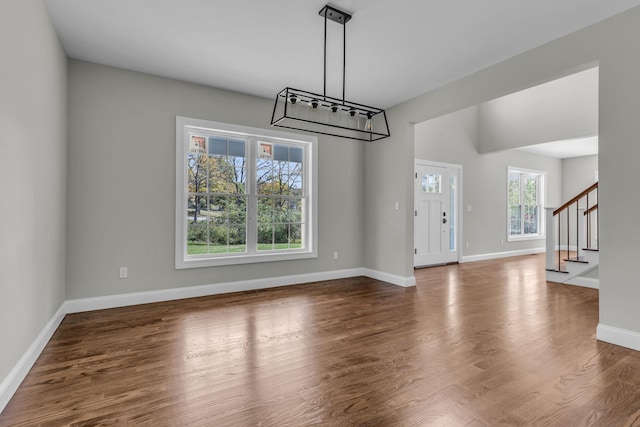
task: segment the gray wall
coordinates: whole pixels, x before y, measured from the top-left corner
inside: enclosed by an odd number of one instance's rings
[[[560,201],[562,166],[561,160],[514,150],[485,154],[478,153],[479,118],[478,107],[472,107],[440,117],[415,125],[415,157],[419,159],[463,165],[463,204],[462,208],[464,241],[469,243],[468,249],[463,242],[462,249],[463,256],[478,255],[545,247],[544,239],[512,242],[508,242],[506,232],[507,203],[506,188],[507,166],[512,166],[542,171],[546,172],[545,197],[545,206],[557,205]],[[472,206],[471,212],[466,212],[466,205]]]
[[[66,132],[66,72],[67,60],[51,24],[45,4],[39,0],[1,0],[0,5],[0,153],[0,193],[2,197],[0,215],[0,383],[6,377],[65,300]]]
[[[592,155],[566,159],[563,159],[562,164],[563,169],[562,188],[562,201],[566,202],[584,190],[595,182],[595,173],[598,169],[598,155]]]
[[[181,270],[174,269],[175,187],[175,115],[250,126],[268,128],[273,103],[269,100],[75,60],[69,62],[69,112],[67,284],[67,299],[71,299],[281,276],[363,267],[363,147],[361,143],[328,137],[319,137],[319,257],[315,259]],[[129,279],[119,279],[119,266],[129,267]],[[333,251],[339,251],[339,260],[333,260]]]
[[[640,314],[636,308],[640,297],[640,288],[637,284],[636,259],[640,254],[636,240],[640,234],[640,224],[630,212],[640,210],[640,201],[626,196],[633,191],[629,171],[634,170],[640,154],[638,112],[640,108],[640,52],[636,46],[640,36],[640,6],[629,11],[583,29],[398,105],[388,111],[392,138],[366,145],[365,196],[365,211],[378,213],[367,219],[365,229],[366,267],[411,277],[413,254],[412,221],[412,178],[414,147],[414,124],[474,105],[548,81],[599,65],[599,125],[600,231],[600,320],[602,324],[640,333]],[[391,210],[393,200],[398,200],[403,208],[400,212]],[[386,241],[393,244],[379,244]]]
[[[598,135],[598,68],[596,67],[481,104],[479,110],[479,151],[484,153],[511,148],[594,135]]]

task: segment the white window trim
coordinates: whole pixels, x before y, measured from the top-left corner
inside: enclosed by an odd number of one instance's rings
[[[176,116],[176,185],[175,238],[175,269],[182,269],[278,261],[317,258],[318,215],[317,198],[317,144],[318,138],[314,136],[296,134],[268,129],[249,127]],[[187,222],[185,214],[185,209],[188,193],[187,189],[186,158],[189,145],[185,143],[186,127],[226,132],[265,139],[271,142],[302,143],[308,144],[305,161],[305,186],[308,190],[306,233],[307,243],[305,249],[282,250],[264,253],[237,253],[225,255],[205,256],[187,256]],[[249,227],[252,222],[248,222]]]
[[[545,240],[545,214],[544,216],[546,177],[546,171],[541,171],[518,167],[511,166],[507,166],[506,183],[506,233],[508,242],[526,241],[535,240]],[[510,172],[518,172],[528,174],[538,175],[542,177],[542,188],[538,188],[539,193],[538,195],[539,207],[538,211],[539,219],[538,234],[512,235],[510,234],[509,213],[509,183],[508,178]]]

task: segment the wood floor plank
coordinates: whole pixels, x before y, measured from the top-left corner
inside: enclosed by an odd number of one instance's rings
[[[317,425],[340,426],[462,426],[586,425],[593,426],[640,425],[640,353],[596,341],[595,332],[598,321],[598,290],[545,282],[543,254],[416,270],[417,287],[406,289],[363,277],[67,315],[1,416],[0,426],[294,426]]]

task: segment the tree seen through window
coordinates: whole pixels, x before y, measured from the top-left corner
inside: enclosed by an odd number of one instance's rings
[[[250,142],[242,139],[217,136],[208,136],[204,149],[188,153],[187,255],[237,253],[247,252],[247,214],[250,194],[255,194],[257,221],[257,251],[303,248],[302,236],[304,200],[303,171],[303,148],[284,144],[274,144],[269,158],[256,158],[253,192],[248,186],[247,150]]]

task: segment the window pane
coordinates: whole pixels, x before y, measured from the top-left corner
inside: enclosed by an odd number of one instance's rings
[[[508,175],[508,204],[511,206],[515,206],[520,205],[521,201],[520,200],[520,174],[516,172],[510,171]]]
[[[228,201],[227,209],[229,221],[230,224],[239,225],[245,225],[247,221],[247,197],[230,197]]]
[[[288,181],[289,177],[288,170],[288,162],[283,162],[268,160],[260,160],[259,163],[263,163],[258,168],[259,173],[257,176],[257,186],[258,194],[273,195],[284,195],[288,194]]]
[[[538,193],[537,189],[538,181],[538,176],[527,175],[523,175],[523,199],[522,203],[526,205],[537,205],[537,195]]]
[[[208,159],[209,165],[209,192],[227,194],[244,194],[246,190],[246,182],[245,161],[244,157],[213,156]]]
[[[217,195],[210,197],[209,216],[209,253],[215,254],[219,253],[240,252],[246,252],[246,209],[247,201],[246,197],[228,196]]]
[[[188,139],[189,139],[188,145],[189,151],[188,149],[189,154],[206,155],[207,151],[207,140],[206,136],[192,133],[189,133]]]
[[[538,234],[538,206],[525,206],[524,227],[524,234]]]
[[[197,196],[190,196],[187,203],[188,207],[187,212],[187,255],[195,255],[207,253],[208,229],[207,218],[203,216],[201,207],[203,204],[206,210],[206,197]]]
[[[272,250],[273,248],[274,237],[273,236],[274,229],[273,225],[269,224],[258,224],[258,250],[261,251],[268,250]]]
[[[245,148],[245,141],[243,140],[230,138],[228,144],[228,155],[232,157],[246,157]]]
[[[274,160],[285,162],[289,162],[289,149],[287,146],[275,145],[274,146],[274,151],[273,156]]]
[[[271,198],[260,197],[262,198],[258,198],[258,210],[257,208],[258,216],[258,222],[261,223],[269,223],[269,224],[273,222],[273,202]]]
[[[289,165],[290,170],[289,175],[289,194],[293,196],[303,196],[303,168],[301,163],[290,162]]]
[[[229,228],[225,225],[210,225],[209,242],[209,253],[213,254],[220,253],[227,253],[228,251],[227,245],[228,239],[228,234]]]
[[[303,149],[298,147],[289,147],[284,145],[260,143],[261,146],[265,146],[272,147],[272,156],[266,151],[261,157],[257,159],[257,174],[256,181],[258,194],[283,195],[294,195],[299,196],[303,195],[303,187],[304,183],[303,176],[304,167],[302,162],[303,158]]]
[[[441,193],[441,175],[437,174],[424,174],[422,177],[422,193]]]
[[[291,147],[290,150],[290,162],[293,162],[302,164],[303,162],[303,158],[304,152],[303,148],[299,147]]]
[[[303,247],[302,242],[302,224],[290,224],[290,248],[298,249]]]
[[[227,156],[227,138],[223,137],[214,136],[208,138],[209,144],[209,148],[208,152],[210,156],[219,155],[223,156]]]
[[[301,223],[303,216],[303,208],[301,199],[291,199],[289,203],[289,221],[293,223]]]
[[[246,252],[246,227],[243,225],[233,225],[229,227],[229,232],[228,251],[232,253]]]
[[[227,211],[226,207],[227,203],[227,198],[224,196],[214,196],[210,198],[210,221],[212,225],[226,225],[228,221],[227,218]]]
[[[285,224],[280,223],[274,225],[274,249],[288,249],[289,235],[289,225],[285,223]]]
[[[509,235],[517,235],[521,234],[521,217],[520,213],[521,209],[519,205],[515,206],[509,206]]]
[[[194,222],[200,220],[206,219],[201,217],[206,214],[207,206],[207,200],[206,196],[202,195],[189,195],[187,203],[187,218]]]
[[[289,223],[289,200],[285,198],[274,198],[273,201],[273,223]]]
[[[257,188],[258,194],[279,194],[278,182],[281,177],[281,171],[277,169],[278,162],[271,160],[260,159],[258,162],[258,173],[256,179]]]
[[[207,191],[207,181],[208,173],[207,168],[208,164],[206,155],[189,154],[187,162],[188,188],[188,192],[194,193],[198,192],[199,193]]]

